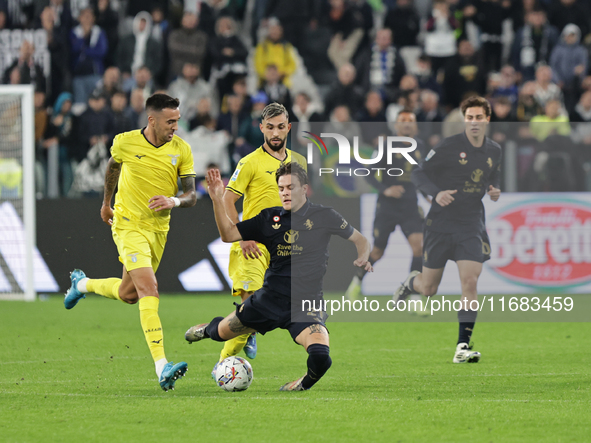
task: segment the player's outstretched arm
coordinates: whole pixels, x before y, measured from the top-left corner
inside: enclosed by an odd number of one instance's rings
[[[359,231],[355,229],[352,235],[347,239],[354,243],[357,249],[358,257],[354,262],[355,266],[362,268],[369,272],[373,272],[372,264],[368,261],[371,249],[370,243]]]
[[[119,177],[121,169],[121,164],[116,162],[111,156],[108,162],[105,175],[104,194],[103,202],[100,211],[102,220],[109,225],[113,225],[113,210],[111,206],[111,203]]]
[[[218,169],[211,169],[207,171],[206,177],[208,188],[208,192],[212,200],[216,223],[223,242],[234,242],[242,239],[236,225],[226,214],[223,201],[224,191],[224,185],[221,179],[220,172]]]

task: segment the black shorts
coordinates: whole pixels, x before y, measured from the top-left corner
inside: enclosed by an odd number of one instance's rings
[[[293,322],[291,301],[289,297],[271,291],[263,287],[257,291],[242,304],[236,304],[236,316],[244,326],[251,328],[264,335],[265,333],[278,328],[288,330],[293,340],[305,329],[314,324],[319,324],[326,327],[322,316],[316,315],[310,316],[310,321],[300,322]]]
[[[408,204],[394,205],[379,199],[377,204],[375,216],[373,233],[374,237],[374,246],[383,250],[386,248],[391,233],[395,231],[396,227],[400,225],[402,231],[406,238],[415,233],[421,233],[423,230],[423,217],[420,216],[418,205],[414,202]]]
[[[445,267],[447,260],[467,260],[482,263],[490,259],[490,253],[491,251],[489,238],[485,229],[482,232],[444,233],[425,230],[423,242],[423,266],[433,269],[439,269]]]

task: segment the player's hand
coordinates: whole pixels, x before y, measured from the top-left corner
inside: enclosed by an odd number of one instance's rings
[[[104,222],[110,226],[112,226],[113,222],[113,209],[109,206],[111,205],[105,204],[103,202],[103,204],[100,211],[101,217],[103,221]]]
[[[401,198],[405,191],[404,186],[400,185],[394,185],[387,188],[387,189],[383,191],[383,194],[388,197],[399,198]]]
[[[206,179],[208,187],[208,193],[212,199],[216,198],[218,199],[222,199],[224,192],[224,185],[220,173],[219,169],[209,169],[206,174]]]
[[[487,192],[490,197],[491,200],[496,202],[500,197],[501,191],[500,189],[496,188],[492,185],[489,185],[489,189]]]
[[[149,199],[149,208],[157,212],[174,208],[175,206],[174,200],[172,198],[160,195],[153,197]]]
[[[240,246],[242,250],[243,255],[245,259],[255,259],[263,256],[263,254],[258,247],[257,243],[254,241],[240,241]]]
[[[435,199],[438,204],[443,207],[444,207],[450,204],[455,200],[453,196],[453,194],[457,193],[457,190],[443,190],[445,191],[440,191],[437,195]]]
[[[371,263],[367,260],[366,260],[359,258],[353,262],[354,266],[358,267],[363,268],[368,272],[373,272],[373,267]]]

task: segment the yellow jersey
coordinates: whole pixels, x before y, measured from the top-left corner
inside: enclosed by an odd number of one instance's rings
[[[159,147],[154,146],[146,139],[143,129],[123,133],[116,136],[111,147],[111,155],[116,162],[122,164],[118,183],[118,190],[115,198],[114,225],[121,223],[120,227],[124,227],[127,221],[133,226],[152,231],[168,232],[169,228],[170,210],[156,212],[148,207],[150,198],[159,195],[170,197],[175,196],[178,191],[178,177],[195,177],[193,158],[190,146],[183,140],[175,135],[172,140]]]
[[[243,220],[249,219],[257,215],[264,209],[281,205],[275,174],[276,170],[284,163],[294,161],[298,163],[307,171],[307,164],[305,158],[301,155],[290,150],[286,149],[286,157],[282,160],[277,159],[270,154],[262,146],[240,160],[226,188],[231,191],[240,196],[244,196],[243,209]]]

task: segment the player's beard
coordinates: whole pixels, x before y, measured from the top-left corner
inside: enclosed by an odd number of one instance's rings
[[[280,150],[284,147],[285,143],[285,139],[284,139],[277,145],[272,144],[270,139],[266,138],[265,137],[265,141],[267,145],[268,146],[274,151],[276,152]]]

